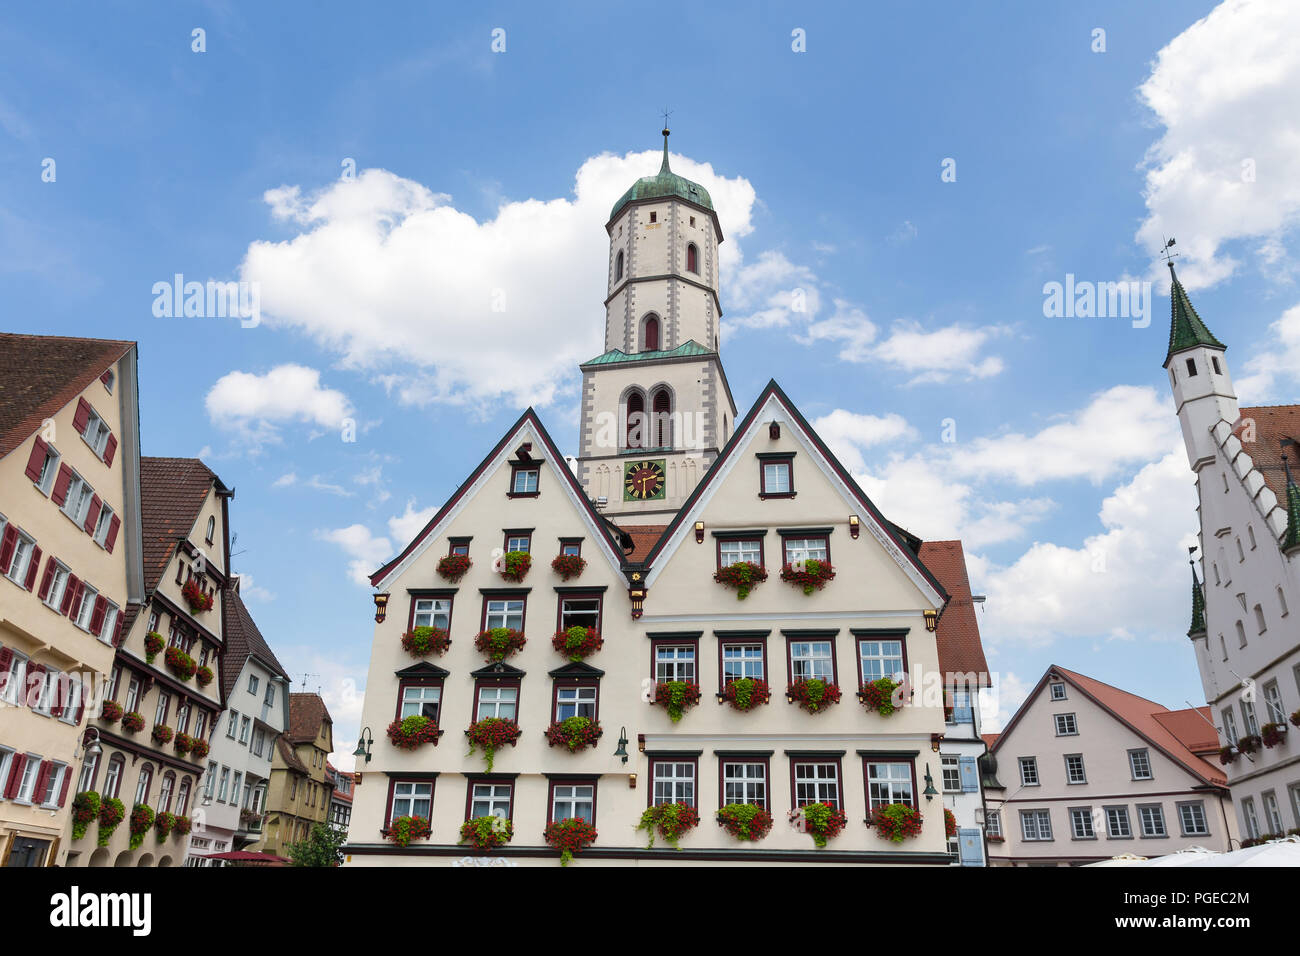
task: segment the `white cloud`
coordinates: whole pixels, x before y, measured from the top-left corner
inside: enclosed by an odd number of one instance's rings
[[[277,488],[291,487],[296,484],[298,479],[296,473],[290,472],[281,476],[273,482],[272,487]]]
[[[319,370],[294,364],[282,364],[262,375],[234,370],[221,377],[207,393],[205,404],[210,419],[215,425],[235,432],[256,450],[261,445],[280,441],[279,426],[298,423],[336,431],[353,412],[352,404],[342,392],[321,386]]]
[[[1245,374],[1235,382],[1235,389],[1242,404],[1253,405],[1271,401],[1289,401],[1293,398],[1296,384],[1300,382],[1300,304],[1287,310],[1270,328],[1277,339],[1245,362]]]
[[[314,475],[304,483],[304,487],[310,488],[343,497],[350,497],[354,494],[348,491],[340,485],[327,482],[319,475]]]
[[[364,587],[369,587],[369,575],[393,555],[393,547],[387,537],[376,537],[363,525],[357,523],[346,527],[330,530],[317,530],[314,535],[318,539],[336,544],[349,556],[348,571],[350,580]]]
[[[850,471],[864,471],[866,466],[862,450],[876,445],[917,439],[917,432],[902,416],[895,413],[879,416],[855,413],[842,409],[837,409],[812,421],[812,427]]]
[[[388,518],[388,527],[393,539],[402,547],[414,539],[438,510],[438,506],[431,506],[421,509],[416,509],[414,498],[407,500],[403,514]]]
[[[302,230],[288,241],[251,243],[242,266],[241,279],[260,283],[263,322],[298,329],[339,355],[344,365],[391,376],[390,388],[402,401],[419,404],[436,401],[478,405],[505,398],[517,404],[550,404],[562,383],[576,381],[576,364],[601,351],[600,324],[572,320],[603,300],[606,290],[602,271],[588,267],[607,257],[607,238],[602,227],[615,200],[637,179],[656,171],[661,155],[654,151],[588,158],[576,173],[573,196],[548,200],[531,199],[503,202],[491,220],[480,222],[454,207],[449,197],[383,170],[364,170],[354,181],[334,183],[307,197],[297,185],[268,191],[265,197],[274,217]],[[724,276],[742,261],[738,240],[752,231],[753,188],[745,179],[719,176],[709,165],[674,156],[673,170],[703,184],[711,194],[727,239],[718,251]]]
[[[240,585],[239,592],[243,599],[267,603],[274,600],[276,595],[267,589],[258,585],[254,581],[253,576],[245,572],[241,572],[238,576]]]
[[[999,672],[995,670],[991,673],[992,685],[989,691],[980,694],[979,698],[981,713],[981,729],[987,733],[999,733],[1004,729],[1021,705],[1026,700],[1036,681],[1028,684],[1013,672]]]
[[[906,220],[890,235],[889,240],[891,244],[898,245],[906,243],[916,238],[918,234],[918,228],[910,221]]]
[[[1259,0],[1227,0],[1178,36],[1159,52],[1152,72],[1138,92],[1165,131],[1145,156],[1147,217],[1136,236],[1147,249],[1159,249],[1165,236],[1177,234],[1186,264],[1179,277],[1190,289],[1212,284],[1232,274],[1240,263],[1223,249],[1232,240],[1261,238],[1278,253],[1281,237],[1300,220],[1300,112],[1295,108],[1300,99],[1300,4]]]

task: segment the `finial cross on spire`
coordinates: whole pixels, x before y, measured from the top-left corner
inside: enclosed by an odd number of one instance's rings
[[[669,134],[668,126],[668,119],[672,111],[665,109],[662,112],[664,119],[663,131],[665,136]]]

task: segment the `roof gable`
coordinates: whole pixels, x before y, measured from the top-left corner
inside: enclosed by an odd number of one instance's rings
[[[156,589],[180,540],[189,537],[211,490],[215,487],[224,488],[217,477],[199,458],[171,458],[142,456],[140,460],[141,509],[145,587],[150,592]]]
[[[248,611],[237,588],[232,587],[226,591],[221,603],[222,619],[222,630],[225,645],[221,663],[221,680],[223,699],[227,698],[230,692],[237,684],[240,673],[249,657],[253,657],[274,674],[287,679],[287,673],[267,644]]]
[[[550,469],[573,506],[580,514],[613,569],[619,571],[622,564],[622,550],[615,544],[609,524],[596,511],[531,406],[526,410],[453,495],[399,555],[371,575],[370,581],[374,588],[385,588],[394,580],[436,540],[469,500],[482,491],[487,481],[508,459],[522,443],[533,440],[545,450],[545,456],[537,459],[540,464]]]
[[[918,555],[951,597],[938,619],[936,634],[940,669],[945,675],[974,673],[980,675],[979,686],[989,686],[989,671],[980,636],[962,543],[956,540],[921,543]]]
[[[288,737],[294,744],[317,741],[321,733],[323,725],[332,721],[322,697],[318,694],[310,693],[290,693],[289,698],[289,724]]]

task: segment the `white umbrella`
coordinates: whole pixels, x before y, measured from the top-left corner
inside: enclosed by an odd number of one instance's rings
[[[1220,857],[1221,853],[1199,846],[1188,847],[1170,854],[1152,859],[1143,864],[1144,866],[1157,867],[1177,867],[1191,865],[1209,858]]]
[[[1146,864],[1147,858],[1129,853],[1125,853],[1096,863],[1085,865],[1089,867],[1120,866]]]
[[[1210,857],[1190,863],[1189,866],[1210,867],[1284,867],[1289,866],[1300,867],[1300,837],[1293,836],[1278,840],[1272,840],[1267,843]]]

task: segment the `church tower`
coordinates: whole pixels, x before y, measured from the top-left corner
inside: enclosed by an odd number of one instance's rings
[[[1239,418],[1238,403],[1224,357],[1226,347],[1214,337],[1193,307],[1170,262],[1171,284],[1171,325],[1169,347],[1164,366],[1168,371],[1190,465],[1195,472],[1215,457],[1219,446],[1211,430],[1222,420],[1233,426]]]
[[[581,365],[583,376],[578,477],[602,512],[621,522],[665,523],[695,487],[734,429],[736,409],[719,357],[718,248],[724,237],[707,190],[670,170],[667,128],[659,174],[641,178],[615,203],[606,226],[609,242],[604,353]]]

